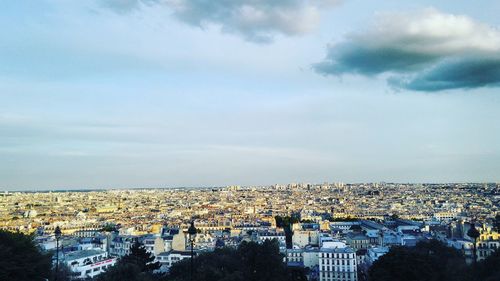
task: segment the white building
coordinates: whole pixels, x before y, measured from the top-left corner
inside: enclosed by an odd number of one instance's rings
[[[287,263],[293,265],[298,265],[302,266],[306,268],[313,268],[319,264],[319,248],[315,247],[297,248],[291,249],[287,249],[286,252],[287,259]]]
[[[336,221],[334,222],[330,222],[330,228],[331,230],[338,229],[344,232],[348,232],[351,228],[351,227],[356,225],[358,226],[362,224],[358,221]]]
[[[477,257],[478,261],[484,260],[485,259],[499,249],[500,249],[500,240],[486,240],[482,241],[478,241],[477,244]]]
[[[319,265],[319,248],[306,248],[304,252],[303,253],[303,263],[304,267],[309,268],[313,268]]]
[[[155,256],[164,251],[165,249],[165,242],[161,237],[153,235],[148,235],[141,237],[139,240],[141,244],[145,247],[146,251],[154,255]]]
[[[285,233],[283,232],[274,232],[262,231],[258,233],[258,236],[259,242],[263,242],[267,240],[271,240],[275,239],[281,242],[285,242],[286,238]]]
[[[323,247],[324,243],[327,242],[337,241],[337,239],[333,237],[329,234],[325,233],[320,233],[319,238],[319,247]]]
[[[160,262],[161,268],[160,266],[160,271],[164,272],[168,272],[169,268],[175,263],[185,259],[187,259],[191,257],[191,255],[190,251],[178,251],[172,250],[172,251],[160,253],[160,254],[156,256],[156,261]]]
[[[117,257],[123,257],[129,254],[130,252],[130,248],[135,244],[137,240],[137,236],[124,235],[120,235],[115,237],[110,241],[109,251],[110,255]]]
[[[304,249],[300,248],[297,248],[293,249],[286,249],[286,251],[287,263],[298,264],[304,265],[303,264],[303,257]]]
[[[292,241],[293,245],[296,245],[302,248],[312,244],[316,245],[318,244],[318,240],[319,232],[316,230],[297,230],[293,232]]]
[[[456,218],[457,217],[457,213],[453,212],[436,212],[433,217],[437,220],[440,221],[450,221]]]
[[[357,264],[355,251],[350,248],[324,248],[326,247],[320,249],[319,256],[319,273],[320,281],[357,281]]]
[[[194,249],[203,250],[213,250],[215,247],[216,240],[214,236],[213,236],[209,233],[198,233],[195,238],[194,245]],[[186,243],[186,249],[191,247],[190,246],[190,245],[188,241],[187,241],[189,237],[185,235]]]
[[[64,256],[64,261],[68,266],[74,274],[74,278],[82,279],[90,277],[94,277],[100,274],[110,267],[115,265],[117,259],[115,258],[108,257],[107,252],[100,249],[95,249],[91,250],[85,250],[73,252],[69,253]]]
[[[331,241],[327,241],[323,242],[323,243],[321,248],[345,248],[347,247],[346,243],[337,240],[333,240]]]
[[[175,250],[182,251],[186,249],[186,235],[177,228],[163,228],[162,231],[161,236],[164,241],[164,250],[161,252],[168,252],[172,250]]]

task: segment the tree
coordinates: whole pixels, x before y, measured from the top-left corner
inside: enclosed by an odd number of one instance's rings
[[[471,225],[471,228],[468,230],[467,235],[468,236],[474,240],[473,243],[473,253],[474,263],[478,262],[477,261],[477,240],[480,236],[480,235],[479,231],[475,228],[475,224],[473,222]]]
[[[283,228],[287,226],[289,226],[300,221],[300,219],[298,215],[293,215],[291,216],[287,216],[283,217],[279,216],[275,216],[275,219],[277,227]]]
[[[155,281],[160,279],[151,273],[147,272],[141,272],[141,269],[137,265],[129,263],[118,263],[117,265],[108,269],[105,273],[98,275],[97,281],[121,281],[125,280],[130,281]]]
[[[73,273],[71,269],[68,265],[64,263],[60,263],[57,269],[57,271],[55,270],[52,271],[52,278],[49,280],[66,281],[72,280],[72,278],[75,274]]]
[[[160,262],[154,262],[155,258],[154,255],[146,251],[145,247],[138,242],[136,242],[130,249],[130,254],[127,255],[120,260],[120,263],[127,264],[131,264],[135,265],[139,268],[140,272],[152,272],[152,271],[160,268]]]
[[[282,217],[280,216],[276,216],[275,219],[277,227],[280,227],[284,229],[286,240],[285,239],[287,248],[292,248],[292,235],[293,237],[292,225],[299,222],[299,218],[296,214],[291,216]]]
[[[101,231],[108,232],[112,232],[117,231],[117,226],[113,224],[108,223],[106,224],[102,227]]]
[[[254,242],[242,242],[237,249],[227,248],[216,249],[214,252],[204,253],[194,258],[194,280],[199,281],[284,281],[293,280],[302,281],[306,279],[302,269],[289,269],[283,262],[283,257],[279,252],[279,247],[276,239],[259,244]],[[173,265],[167,277],[168,281],[188,281],[190,277],[187,273],[190,269],[190,263],[187,259]]]
[[[399,217],[397,214],[393,214],[390,216],[392,220],[396,220],[400,218]]]
[[[476,268],[475,268],[473,276],[474,276],[473,281],[496,281],[500,280],[500,250],[496,250],[495,252],[484,260],[478,263]]]
[[[120,281],[124,280],[131,281],[151,281],[160,280],[160,276],[153,273],[153,271],[160,268],[159,262],[154,262],[154,255],[146,251],[145,247],[140,244],[137,241],[130,249],[130,254],[125,256],[114,266],[110,268],[104,273],[98,276],[97,281]]]
[[[438,241],[433,240],[425,242],[419,242],[416,247],[394,247],[385,255],[379,258],[372,266],[369,271],[370,280],[375,281],[397,281],[401,280],[410,281],[451,281],[468,280],[467,269],[463,255],[458,251],[445,245]]]
[[[33,242],[33,236],[16,233],[0,230],[0,280],[32,281],[43,280],[50,277],[51,273],[51,254],[42,254]]]

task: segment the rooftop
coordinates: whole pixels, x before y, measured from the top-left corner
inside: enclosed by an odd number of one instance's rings
[[[102,254],[106,254],[106,252],[102,250],[82,250],[80,251],[72,252],[65,255],[65,259],[66,261],[70,261],[98,255]]]

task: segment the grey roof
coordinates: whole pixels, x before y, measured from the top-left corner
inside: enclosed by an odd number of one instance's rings
[[[79,259],[93,256],[103,254],[107,253],[106,252],[102,250],[82,250],[80,251],[73,252],[66,254],[65,255],[65,259],[66,261],[70,261]]]
[[[355,253],[353,249],[346,247],[344,248],[322,248],[321,247],[320,252],[335,253]]]
[[[374,248],[370,248],[369,251],[371,251],[375,253],[385,253],[389,252],[389,248],[387,247],[372,247]]]
[[[348,236],[346,237],[352,240],[365,240],[370,239],[367,236],[361,233],[349,233],[345,236]]]

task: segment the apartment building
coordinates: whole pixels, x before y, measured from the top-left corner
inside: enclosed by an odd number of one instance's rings
[[[320,281],[357,281],[357,267],[356,254],[354,250],[350,248],[324,248],[324,247],[320,249],[319,256],[319,273]]]

